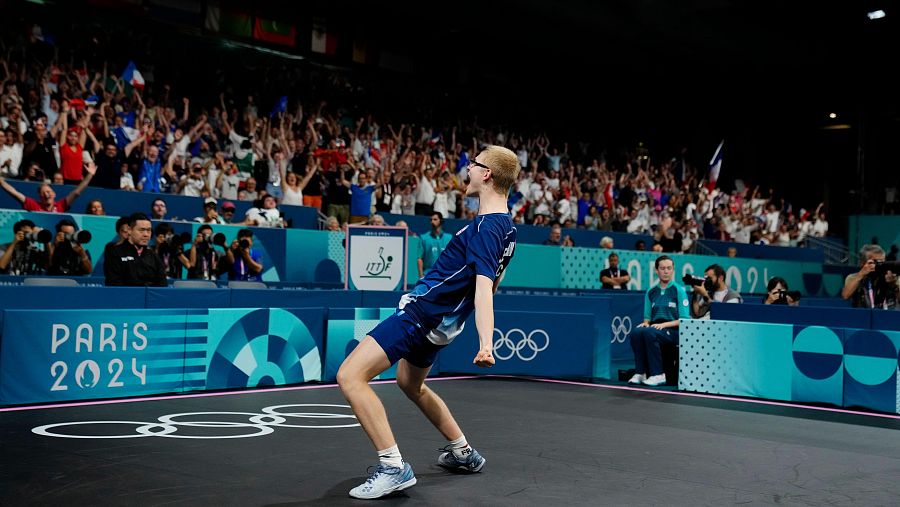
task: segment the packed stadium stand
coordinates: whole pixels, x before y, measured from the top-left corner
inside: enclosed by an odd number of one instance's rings
[[[478,197],[466,194],[472,175],[491,170],[482,154],[498,146],[512,151],[521,167],[505,202],[515,232],[493,290],[492,376],[471,359],[482,336],[472,315],[424,374],[463,401],[496,418],[493,408],[580,436],[601,418],[606,432],[650,431],[657,417],[668,424],[652,442],[665,453],[652,459],[686,468],[696,462],[739,462],[744,472],[766,468],[746,461],[754,452],[778,454],[782,438],[802,452],[821,451],[823,463],[837,463],[867,441],[866,428],[883,440],[900,425],[900,329],[896,190],[889,181],[877,215],[833,216],[830,208],[848,209],[812,187],[769,185],[773,177],[729,168],[729,139],[725,134],[650,142],[640,135],[590,137],[589,120],[545,121],[524,95],[510,92],[516,113],[505,115],[494,96],[438,82],[415,82],[409,61],[395,54],[372,65],[374,49],[353,43],[348,62],[338,59],[332,34],[317,17],[306,31],[225,2],[97,1],[55,6],[17,4],[0,21],[0,443],[12,459],[27,461],[25,480],[0,471],[0,504],[6,486],[14,503],[41,502],[29,493],[47,480],[26,457],[46,439],[133,438],[102,427],[136,426],[135,438],[245,438],[302,428],[312,434],[360,425],[338,390],[342,366],[372,330],[453,277],[432,284],[426,277],[445,248],[482,225]],[[247,493],[210,478],[185,480],[192,492],[159,493],[170,476],[155,470],[151,486],[129,476],[120,501],[141,503],[128,492],[146,486],[148,500],[207,504],[344,501],[350,485],[316,482],[293,491],[257,478]],[[716,483],[668,497],[664,486],[650,486],[643,497],[613,496],[615,504],[774,501],[769,488],[733,481],[721,469],[672,478],[652,464],[652,479],[691,484],[701,475]],[[884,495],[817,484],[811,503],[850,498],[886,504],[900,494],[887,478],[896,458],[867,449],[840,466],[879,484]],[[582,497],[551,485],[516,500],[517,479],[495,478],[510,504],[602,504],[590,485]],[[756,439],[739,444],[724,433],[689,434],[727,410],[728,426]],[[103,493],[85,486],[48,492],[47,501],[87,503]],[[177,448],[154,470],[185,459],[220,476],[231,459],[186,458]],[[636,460],[640,438],[619,442],[585,437],[585,447],[609,447]],[[466,398],[466,386],[477,382],[510,399]],[[456,491],[424,484],[423,500],[440,505]],[[228,397],[235,392],[271,396],[263,410]],[[785,477],[801,465],[779,458],[777,484],[797,486]],[[677,441],[700,442],[714,434],[713,449],[679,451]],[[375,381],[405,380],[409,365],[381,371]],[[190,403],[192,395],[219,412],[174,408],[165,403]],[[146,401],[133,415],[113,412],[122,399]],[[774,416],[792,421],[780,435],[763,434]],[[105,460],[82,448],[55,463],[75,471],[79,452]],[[514,446],[531,446],[527,426],[516,425]],[[827,446],[804,438],[803,421],[815,426]],[[639,371],[646,358],[657,354],[662,372]],[[324,446],[309,457],[334,468]],[[486,446],[507,467],[516,457]],[[589,477],[609,479],[617,460]],[[554,465],[550,473],[556,485],[570,479]],[[251,423],[208,421],[225,414]],[[465,501],[494,505],[468,491]],[[304,401],[293,406],[280,385]],[[313,40],[300,51],[299,33]],[[602,405],[586,401],[598,389]],[[415,402],[423,393],[403,390]]]

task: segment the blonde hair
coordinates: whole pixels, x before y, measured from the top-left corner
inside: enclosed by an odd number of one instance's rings
[[[494,145],[490,145],[481,152],[486,165],[490,168],[493,185],[494,190],[505,196],[508,194],[510,188],[517,181],[520,167],[517,155],[510,150],[504,147]]]

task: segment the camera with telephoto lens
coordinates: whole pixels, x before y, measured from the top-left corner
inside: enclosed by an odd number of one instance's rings
[[[896,261],[874,260],[875,266],[875,271],[871,274],[874,276],[880,276],[884,275],[888,270],[896,274],[900,274],[900,261]]]
[[[29,242],[33,242],[45,244],[52,241],[53,236],[50,230],[44,229],[39,229],[41,230],[36,230],[29,233],[25,234],[25,241]]]
[[[240,248],[242,249],[246,249],[250,248],[250,242],[246,239],[241,239],[239,243]]]
[[[706,278],[702,277],[698,277],[690,274],[686,274],[682,279],[683,283],[687,285],[694,286],[701,286],[706,282]]]
[[[698,277],[690,274],[686,274],[682,279],[683,283],[692,287],[703,286],[709,294],[710,293],[715,292],[715,288],[712,283],[710,279],[703,277]]]
[[[92,238],[91,232],[85,230],[81,230],[73,233],[66,233],[64,239],[66,240],[81,245],[86,244],[90,242]]]
[[[171,233],[166,236],[166,242],[174,246],[177,245],[182,245],[191,242],[191,235],[185,231],[181,233],[176,235]]]
[[[209,232],[203,233],[202,241],[205,243],[223,247],[224,248],[226,243],[226,239],[224,233],[219,233],[213,234]]]

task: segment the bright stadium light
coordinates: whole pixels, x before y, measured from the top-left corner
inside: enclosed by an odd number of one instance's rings
[[[831,113],[828,115],[830,119],[835,119],[837,118],[837,114],[835,113]]]
[[[870,20],[874,20],[883,18],[887,15],[886,14],[884,10],[878,9],[879,10],[872,11],[867,14],[868,19]]]

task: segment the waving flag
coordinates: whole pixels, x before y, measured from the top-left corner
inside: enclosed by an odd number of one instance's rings
[[[722,151],[724,140],[722,140],[715,151],[713,156],[710,162],[708,180],[708,188],[711,192],[716,187],[716,183],[718,179],[722,163]]]
[[[614,212],[614,187],[613,183],[607,183],[603,193],[603,197],[606,208],[610,210],[610,212]]]
[[[296,37],[296,29],[293,24],[276,21],[257,17],[253,29],[253,38],[259,40],[281,45],[294,46]]]
[[[288,96],[281,96],[276,104],[270,114],[270,118],[275,116],[278,113],[285,113],[287,110]]]
[[[144,78],[141,74],[136,68],[133,62],[130,60],[121,78],[128,84],[137,89],[143,89],[145,84]]]

